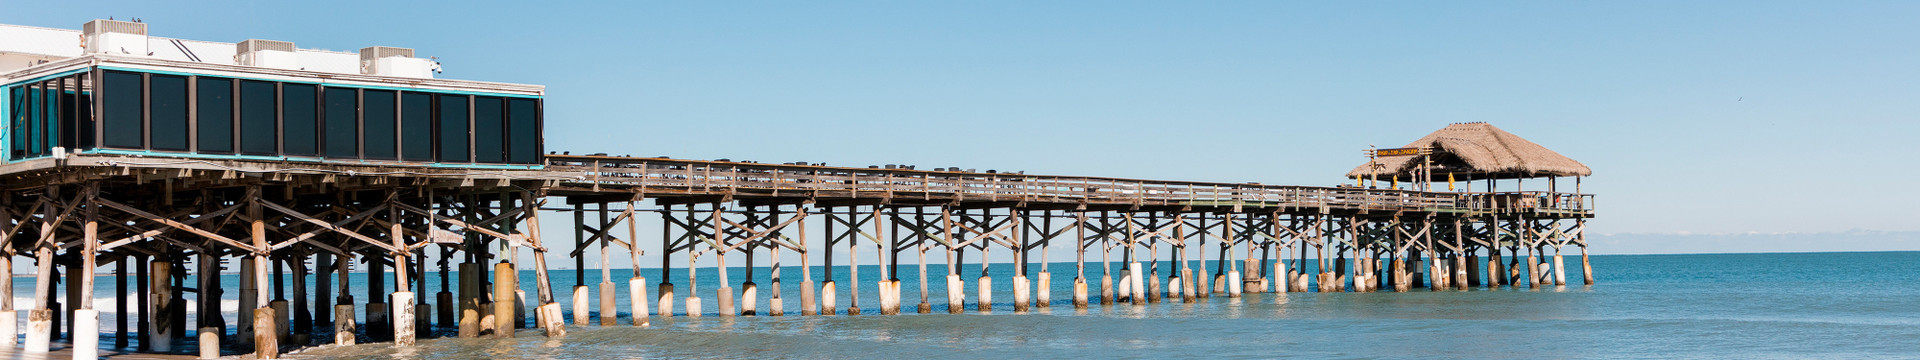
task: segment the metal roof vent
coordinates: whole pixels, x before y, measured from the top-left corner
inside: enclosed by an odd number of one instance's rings
[[[299,61],[295,55],[297,49],[293,42],[257,39],[249,39],[236,44],[236,61],[239,65],[294,70],[300,69]]]
[[[83,40],[87,53],[94,54],[106,53],[111,54],[146,56],[151,55],[148,49],[148,24],[123,21],[97,19],[86,23],[83,27]]]
[[[380,46],[365,47],[359,51],[360,69],[361,74],[417,78],[432,78],[434,72],[438,70],[438,64],[431,60],[414,58],[414,49]]]

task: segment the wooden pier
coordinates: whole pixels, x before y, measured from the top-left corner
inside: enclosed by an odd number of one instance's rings
[[[0,324],[13,324],[16,306],[29,310],[24,352],[47,352],[54,341],[71,341],[74,358],[93,358],[101,346],[93,292],[98,276],[111,276],[118,302],[111,347],[140,352],[214,355],[243,348],[264,359],[303,346],[381,342],[409,345],[440,327],[463,337],[513,337],[517,328],[536,328],[549,337],[583,326],[647,326],[650,318],[669,316],[782,316],[797,301],[800,316],[930,313],[938,300],[952,313],[1206,301],[1263,292],[1353,292],[1561,286],[1573,270],[1592,285],[1583,232],[1595,203],[1577,188],[1586,167],[1485,124],[1457,124],[1405,147],[1371,152],[1368,163],[1347,174],[1351,186],[1297,186],[1040,175],[899,167],[856,167],[553,154],[539,141],[543,126],[537,87],[427,79],[403,89],[379,75],[341,78],[306,72],[90,55],[5,74],[13,99],[5,116],[19,131],[0,170],[0,268],[24,257],[35,265],[32,304],[14,304],[11,281],[0,282]],[[555,290],[549,259],[572,260],[577,279],[598,270],[602,282]],[[175,75],[183,79],[185,133],[162,132]],[[719,269],[744,265],[745,280],[719,270],[718,289],[700,289],[693,268],[705,256]],[[572,216],[573,238],[543,238],[541,216]],[[1055,278],[1047,254],[1056,245],[1072,248],[1076,267]],[[250,124],[272,124],[272,144],[249,156]],[[632,261],[635,277],[618,282],[604,264],[617,257]],[[238,299],[240,324],[226,324],[216,299]],[[229,293],[212,273],[239,272],[240,288]],[[316,89],[261,79],[329,78]],[[929,277],[944,277],[946,299],[930,299]],[[318,134],[289,134],[296,121],[319,121]],[[1570,270],[1560,256],[1567,245],[1580,251],[1579,269]],[[185,294],[202,300],[189,328]],[[249,88],[273,96],[256,113]],[[365,288],[348,287],[349,272],[367,272]],[[436,133],[412,141],[417,117]],[[992,279],[987,268],[1014,269],[1012,279]],[[175,348],[191,330],[199,350]],[[639,277],[641,266],[660,268],[661,279]],[[121,136],[118,124],[138,124],[138,136]],[[1071,293],[1055,295],[1053,281],[1071,282]],[[1574,192],[1560,192],[1558,178],[1574,178]],[[772,278],[754,278],[752,268],[772,266]],[[783,279],[779,268],[795,266],[803,276]],[[959,271],[970,260],[982,265],[980,274]],[[1011,254],[1012,263],[992,263],[990,254]],[[993,299],[994,289],[1011,289],[1012,299]],[[799,294],[783,293],[784,282],[799,282]],[[859,274],[862,265],[880,265],[878,274]],[[558,303],[557,291],[570,291],[572,303]],[[17,330],[7,326],[0,338],[11,343]],[[796,254],[800,264],[782,263],[783,254]],[[859,303],[863,290],[880,303]],[[622,295],[632,306],[615,308]]]

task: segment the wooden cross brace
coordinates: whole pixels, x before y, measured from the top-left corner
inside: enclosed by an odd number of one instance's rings
[[[527,236],[522,233],[515,233],[511,235],[488,229],[472,226],[465,222],[450,217],[446,217],[403,203],[396,202],[387,204],[402,211],[411,213],[429,218],[429,223],[441,223],[457,227],[469,231],[492,237],[530,248],[538,252],[544,253],[548,250],[536,243],[528,241]],[[538,203],[530,206],[538,208]]]
[[[957,243],[948,245],[953,248],[972,246],[985,251],[987,243],[979,241],[986,240],[1010,249],[1019,249],[1019,244],[1012,242],[1013,236],[1012,231],[1016,230],[1018,223],[1015,216],[1003,216],[996,222],[991,215],[967,216],[963,213],[954,226],[961,230],[961,237],[966,240]]]

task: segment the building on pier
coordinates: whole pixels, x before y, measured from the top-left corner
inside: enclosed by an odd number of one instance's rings
[[[101,335],[91,300],[97,269],[110,264],[118,296],[113,341],[149,352],[175,352],[176,339],[195,333],[204,355],[245,350],[269,359],[285,348],[369,340],[411,345],[421,330],[444,327],[463,337],[511,337],[527,326],[561,337],[569,326],[646,325],[649,317],[714,315],[861,314],[862,289],[881,315],[901,313],[905,286],[918,286],[917,312],[933,312],[929,276],[945,277],[946,312],[1011,304],[1015,313],[1059,305],[1146,304],[1265,292],[1408,290],[1419,283],[1436,290],[1486,286],[1563,284],[1558,250],[1565,245],[1584,247],[1584,222],[1593,215],[1592,196],[1577,192],[1585,166],[1485,124],[1458,124],[1403,148],[1374,151],[1361,186],[1300,186],[963,171],[553,154],[543,145],[542,86],[435,79],[439,64],[402,48],[372,46],[353,53],[301,49],[283,41],[204,42],[148,36],[146,23],[96,19],[76,31],[0,25],[0,153],[0,269],[23,257],[37,269],[31,303],[15,304],[11,286],[0,286],[0,324],[14,324],[15,308],[27,309],[26,351],[43,352],[62,337],[84,350]],[[575,282],[570,304],[562,305],[547,271],[549,255],[572,259],[580,280],[597,252],[601,283]],[[727,269],[729,256],[748,270],[740,283],[721,270],[717,288],[702,297],[694,270],[702,256]],[[799,255],[799,306],[786,304],[780,271],[756,280],[755,267],[782,268],[782,253]],[[608,258],[658,265],[660,278],[612,281]],[[541,238],[541,213],[573,215],[570,245]],[[1047,249],[1067,245],[1075,257],[1070,281],[1054,287]],[[187,296],[239,300],[241,324],[226,324],[217,301],[200,301],[194,320],[185,317]],[[971,255],[985,268],[1008,266],[1017,274],[1003,281],[958,271]],[[1438,192],[1432,184],[1455,176],[1489,186]],[[240,289],[224,289],[215,272],[238,270]],[[1548,177],[1547,191],[1523,191],[1523,180]],[[1553,178],[1575,176],[1575,192],[1560,193]],[[19,328],[0,325],[0,346],[10,346]],[[519,268],[534,271],[531,294],[522,289]],[[347,286],[356,268],[367,273],[364,289]],[[988,262],[994,252],[1012,254],[1012,264]],[[994,289],[1011,289],[1012,301],[991,299]],[[862,282],[859,264],[882,265]],[[945,263],[929,272],[928,253]],[[643,218],[660,232],[640,232]],[[1053,301],[1056,287],[1072,300]],[[614,308],[623,294],[632,307]]]
[[[1476,255],[1483,251],[1490,256],[1484,268],[1506,274],[1485,280],[1494,283],[1565,284],[1563,264],[1558,254],[1562,247],[1575,244],[1580,250],[1585,284],[1592,284],[1584,233],[1586,220],[1592,216],[1593,195],[1580,193],[1580,180],[1593,173],[1586,165],[1485,122],[1455,123],[1396,149],[1369,150],[1369,160],[1346,173],[1347,177],[1376,188],[1386,178],[1390,188],[1398,188],[1402,178],[1410,190],[1433,191],[1436,184],[1445,183],[1448,191],[1457,194],[1456,208],[1434,214],[1454,220],[1451,225],[1461,229],[1456,243],[1430,247],[1411,245],[1412,249],[1429,252],[1438,251],[1456,259],[1463,271],[1481,265]],[[1547,191],[1523,191],[1527,179],[1545,180]],[[1573,178],[1574,192],[1560,192],[1558,186],[1560,178]],[[1477,275],[1457,284],[1461,287],[1478,286],[1481,279]],[[1545,265],[1536,260],[1548,247],[1555,253]],[[1518,264],[1520,251],[1527,251],[1527,264]],[[1501,248],[1507,249],[1508,263],[1500,263]],[[1476,181],[1485,183],[1479,192],[1472,189]],[[1516,268],[1524,268],[1528,281],[1520,281],[1521,271]],[[1512,190],[1498,190],[1504,180]],[[1391,246],[1394,240],[1381,240]]]

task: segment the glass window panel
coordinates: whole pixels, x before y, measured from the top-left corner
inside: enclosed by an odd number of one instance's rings
[[[402,122],[401,135],[403,139],[401,147],[405,161],[432,161],[434,153],[432,95],[408,92],[402,94]]]
[[[58,123],[54,125],[52,131],[57,136],[53,138],[54,146],[66,147],[69,151],[82,148],[78,142],[82,122],[88,118],[92,112],[89,107],[90,103],[86,100],[86,96],[76,90],[82,83],[82,75],[73,75],[63,80],[69,89],[60,93],[61,107],[65,109],[62,113]]]
[[[438,110],[439,145],[438,162],[459,163],[469,162],[469,111],[468,100],[467,96],[447,95],[439,96]]]
[[[539,145],[538,104],[536,100],[530,99],[510,99],[508,103],[509,109],[509,161],[513,163],[528,164],[536,164],[540,150]]]
[[[475,161],[483,163],[499,163],[504,162],[504,121],[503,117],[504,107],[502,99],[495,97],[475,97],[474,102],[474,141]]]
[[[244,154],[263,155],[278,155],[278,130],[276,110],[276,84],[271,82],[242,80],[240,84],[240,100],[241,150]]]
[[[151,148],[157,150],[185,151],[189,149],[187,114],[188,116],[187,78],[178,76],[154,75],[150,77],[149,93],[151,136]]]
[[[103,75],[101,87],[104,92],[102,100],[104,109],[102,119],[104,146],[122,148],[143,148],[144,122],[142,116],[144,93],[142,86],[142,75],[138,73],[108,71]]]
[[[93,120],[93,112],[88,109],[93,109],[91,93],[86,95],[79,97],[79,109],[83,109],[81,113],[77,114],[74,122],[78,125],[67,127],[72,130],[67,132],[71,138],[78,139],[74,148],[85,149],[93,149],[95,140],[94,135],[94,130],[96,126]]]
[[[33,84],[27,88],[26,101],[27,105],[25,119],[27,133],[24,150],[27,157],[31,157],[41,155],[42,134],[43,128],[41,122],[45,111],[44,100],[44,92],[39,84]]]
[[[61,92],[60,87],[61,83],[56,80],[44,84],[36,105],[41,107],[40,117],[36,126],[38,133],[37,144],[33,151],[39,155],[50,155],[53,144],[57,137],[57,128],[58,120],[68,109],[61,106],[60,96]]]
[[[9,108],[8,117],[10,155],[11,159],[21,159],[26,155],[27,139],[26,125],[28,116],[26,112],[31,108],[28,104],[27,89],[23,87],[10,87],[8,91]]]
[[[60,146],[70,148],[71,144],[65,143],[66,132],[75,121],[74,117],[78,111],[75,107],[77,99],[72,92],[65,89],[75,83],[73,78],[54,80],[52,87],[56,90],[50,92],[49,96],[57,101],[57,110],[48,118],[47,131],[47,142],[49,147]]]
[[[390,91],[365,90],[362,95],[363,101],[363,106],[364,157],[372,159],[395,159],[396,153],[396,144],[395,93]]]
[[[358,90],[349,88],[326,88],[325,93],[325,142],[326,156],[333,158],[357,158],[359,141],[358,134]]]
[[[232,79],[204,78],[197,78],[196,84],[197,110],[195,122],[196,126],[197,152],[226,154],[234,152],[233,136]]]
[[[319,156],[317,118],[317,90],[315,85],[283,83],[281,91],[281,130],[283,145],[283,154],[289,156]]]

